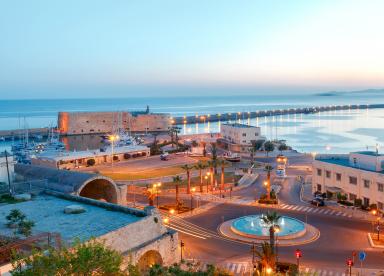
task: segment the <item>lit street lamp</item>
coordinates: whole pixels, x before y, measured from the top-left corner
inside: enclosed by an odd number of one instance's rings
[[[153,188],[156,195],[157,207],[158,209],[159,205],[159,192],[161,191],[159,191],[162,184],[161,183],[160,181],[159,183],[157,183],[153,184]]]
[[[112,156],[111,161],[111,166],[113,167],[114,151],[114,145],[115,141],[116,141],[120,138],[119,135],[111,135],[110,134],[109,139],[111,143],[111,152]]]
[[[297,270],[300,271],[300,258],[302,257],[302,253],[300,249],[296,249],[295,254],[297,261]]]

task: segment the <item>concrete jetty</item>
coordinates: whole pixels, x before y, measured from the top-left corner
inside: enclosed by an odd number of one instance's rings
[[[194,116],[173,117],[171,122],[175,125],[188,124],[202,123],[207,122],[230,121],[239,119],[258,118],[256,117],[274,116],[292,114],[308,114],[322,112],[326,111],[347,110],[369,109],[380,108],[384,108],[384,104],[361,104],[357,105],[338,105],[320,106],[297,108],[282,109],[268,110],[261,110],[249,112],[222,113],[212,114],[198,114]]]

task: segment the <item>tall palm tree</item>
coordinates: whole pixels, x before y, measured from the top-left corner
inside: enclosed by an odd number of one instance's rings
[[[210,185],[212,189],[214,182],[214,167],[216,166],[216,162],[212,160],[211,160],[207,162],[208,168],[209,166],[210,174]]]
[[[214,172],[216,176],[217,174],[217,159],[218,161],[217,154],[217,144],[215,143],[211,143],[211,159],[213,162],[214,168]]]
[[[264,169],[267,173],[267,199],[270,200],[271,186],[270,184],[271,180],[271,173],[273,169],[272,165],[268,164],[267,164]]]
[[[187,185],[187,194],[190,194],[191,182],[191,174],[190,176],[191,171],[194,167],[187,164],[184,165],[180,167],[182,168],[182,169],[186,171],[188,184]]]
[[[274,268],[275,266],[275,264],[276,256],[273,250],[273,248],[269,243],[265,242],[264,241],[261,245],[261,251],[256,251],[257,256],[260,258],[261,265],[263,269],[269,268],[267,267]]]
[[[270,246],[272,247],[272,251],[274,254],[275,240],[275,234],[276,230],[280,227],[278,223],[281,216],[276,213],[278,212],[268,212],[267,214],[262,216],[262,221],[269,227],[270,241]]]
[[[225,188],[224,187],[225,173],[225,168],[228,163],[228,162],[222,159],[221,159],[217,161],[218,165],[219,167],[220,165],[221,171],[221,189]]]
[[[175,183],[175,198],[177,211],[179,208],[180,203],[179,200],[179,185],[181,184],[182,180],[183,179],[179,176],[174,176],[173,179],[173,183]]]
[[[196,169],[199,170],[200,184],[200,191],[202,194],[203,190],[203,177],[202,170],[203,170],[207,167],[206,164],[205,164],[201,161],[199,161],[195,166]]]

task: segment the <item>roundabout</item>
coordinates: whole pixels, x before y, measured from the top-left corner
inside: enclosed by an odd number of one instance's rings
[[[270,237],[270,225],[264,222],[263,218],[264,214],[253,215],[245,216],[223,222],[218,228],[219,233],[227,238],[238,241],[249,243],[259,243],[269,241]],[[305,244],[315,241],[320,237],[320,231],[311,225],[294,218],[286,216],[281,216],[277,223],[278,231],[275,230],[274,237],[280,246],[291,246]]]

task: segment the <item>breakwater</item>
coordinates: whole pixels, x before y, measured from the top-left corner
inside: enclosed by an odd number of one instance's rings
[[[320,106],[297,108],[282,109],[268,110],[263,110],[244,112],[225,113],[209,114],[197,114],[193,116],[172,117],[172,124],[178,125],[187,124],[192,124],[210,122],[227,121],[231,121],[241,119],[250,119],[259,117],[274,116],[293,114],[307,114],[330,111],[347,110],[369,109],[380,108],[384,108],[384,104],[361,104],[359,105],[356,104],[352,105],[338,105]]]

